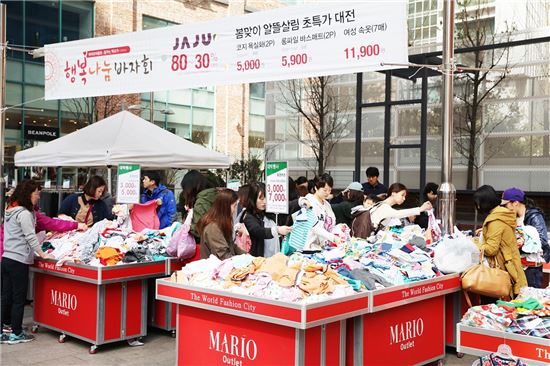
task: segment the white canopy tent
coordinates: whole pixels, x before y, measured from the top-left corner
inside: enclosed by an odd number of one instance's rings
[[[42,145],[15,153],[15,165],[20,167],[29,166],[54,167],[95,167],[114,166],[120,163],[127,163],[140,164],[142,168],[225,168],[229,166],[229,157],[188,141],[161,128],[127,111],[122,111],[87,127]]]

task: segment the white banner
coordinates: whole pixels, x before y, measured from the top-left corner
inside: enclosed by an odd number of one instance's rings
[[[315,76],[344,74],[394,68],[380,63],[408,63],[407,44],[406,1],[377,1],[323,3],[312,5],[294,6],[211,21],[55,44],[45,46],[45,100],[145,92],[217,85],[293,79]]]

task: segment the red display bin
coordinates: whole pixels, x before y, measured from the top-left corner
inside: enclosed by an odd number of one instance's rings
[[[446,343],[445,330],[446,317],[445,300],[446,295],[461,290],[459,274],[453,274],[409,284],[371,291],[369,296],[371,303],[369,313],[359,316],[348,322],[348,356],[347,365],[389,365],[422,364],[441,359],[445,356],[445,347]],[[349,355],[352,351],[353,358]]]
[[[148,307],[149,311],[148,318],[148,325],[153,327],[171,332],[172,336],[175,336],[177,305],[173,303],[163,301],[155,299],[155,279],[150,279],[148,284],[149,288],[149,292]],[[168,258],[167,261],[166,275],[170,275],[174,272],[181,269],[189,261],[181,260],[174,258]]]
[[[155,280],[151,279],[149,282],[149,303],[148,325],[157,328],[171,332],[172,336],[175,337],[176,323],[177,304],[176,304],[155,299]],[[197,245],[195,255],[190,258],[181,260],[177,258],[167,258],[167,268],[166,275],[170,275],[174,272],[179,270],[189,263],[200,259],[200,245]]]
[[[166,275],[167,267],[167,260],[105,267],[99,267],[70,263],[57,268],[55,260],[38,259],[30,269],[34,274],[34,331],[40,326],[60,332],[59,342],[64,342],[67,334],[92,344],[89,353],[95,353],[99,345],[143,336],[147,335],[147,279],[153,277],[162,277]]]
[[[457,344],[456,339],[457,330],[456,326],[461,320],[464,315],[468,311],[469,307],[463,291],[459,291],[451,294],[446,295],[445,300],[445,329],[446,333],[445,337],[447,346],[456,348]],[[479,295],[472,293],[468,293],[472,304],[479,304]]]
[[[178,304],[177,323],[177,365],[207,364],[212,365],[264,365],[271,364],[290,365],[321,364],[344,365],[346,358],[346,319],[368,312],[370,296],[368,292],[313,304],[295,304],[220,291],[178,284],[160,278],[157,282],[156,298]]]
[[[482,356],[497,351],[499,345],[504,344],[510,346],[513,356],[517,357],[529,365],[535,365],[546,366],[550,364],[550,339],[516,334],[503,331],[485,329],[467,326],[462,324],[457,324],[457,333],[458,351],[464,353],[478,356]]]
[[[549,282],[550,274],[550,263],[544,263],[543,266],[543,275],[542,288],[544,288],[548,287],[550,280]]]

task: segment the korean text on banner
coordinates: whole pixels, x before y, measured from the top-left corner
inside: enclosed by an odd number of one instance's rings
[[[140,172],[140,165],[134,164],[119,164],[118,167],[117,201],[117,203],[124,203],[131,204],[140,202],[140,189],[141,185]]]
[[[138,32],[45,45],[45,100],[156,91],[218,85],[293,79],[316,76],[343,74],[395,68],[381,63],[407,63],[407,1],[365,1],[324,3],[288,7],[187,25],[180,25]]]
[[[266,167],[266,212],[275,213],[281,213],[288,214],[288,198],[289,194],[288,189],[288,162],[267,162]]]

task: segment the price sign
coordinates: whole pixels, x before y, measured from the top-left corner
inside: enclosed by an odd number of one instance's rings
[[[236,179],[229,179],[227,182],[227,188],[237,192],[241,186],[241,184],[240,180]]]
[[[140,190],[141,186],[140,175],[140,165],[134,164],[118,164],[118,174],[117,197],[117,203],[124,203],[131,204],[140,202]]]
[[[281,213],[288,214],[288,162],[268,162],[266,165],[266,197],[267,203],[266,212],[275,213]]]

